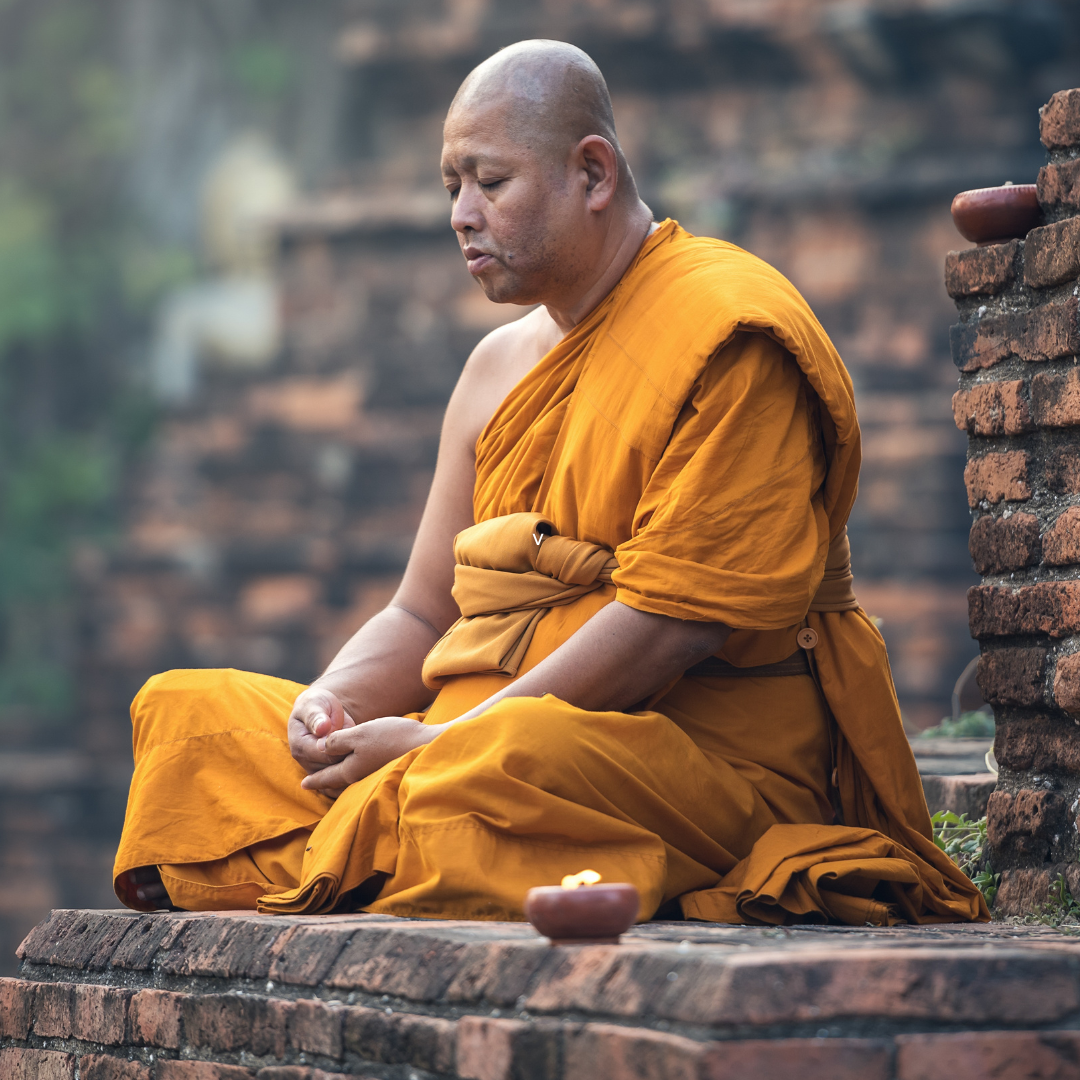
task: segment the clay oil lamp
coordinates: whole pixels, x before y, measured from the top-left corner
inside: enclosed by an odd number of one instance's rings
[[[559,886],[543,886],[530,889],[526,897],[524,907],[526,918],[543,935],[549,938],[552,945],[589,944],[617,944],[620,936],[636,922],[640,907],[640,899],[636,886],[626,883],[600,883],[601,875],[589,869],[577,874],[565,876]]]
[[[958,194],[952,202],[951,211],[955,226],[964,238],[981,246],[1006,242],[1011,239],[1025,237],[1030,230],[1042,224],[1042,215],[1036,194],[1036,185],[1008,183],[1002,186],[969,190]]]

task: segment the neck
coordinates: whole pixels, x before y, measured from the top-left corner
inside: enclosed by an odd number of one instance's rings
[[[600,269],[598,274],[594,273],[583,287],[574,291],[574,295],[565,302],[549,301],[544,303],[546,310],[564,336],[583,320],[608,294],[621,278],[637,254],[644,240],[658,227],[651,217],[651,211],[639,200],[630,210],[613,221],[605,232],[599,255],[592,264]]]

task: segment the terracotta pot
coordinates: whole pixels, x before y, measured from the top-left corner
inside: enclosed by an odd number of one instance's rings
[[[557,886],[531,888],[526,896],[524,908],[527,919],[542,934],[550,938],[553,944],[617,943],[619,936],[635,923],[640,909],[640,899],[636,887],[627,883],[606,883],[569,889]]]
[[[1042,224],[1042,213],[1036,197],[1036,186],[1032,184],[1020,185],[1009,185],[963,191],[953,199],[951,210],[955,226],[964,238],[983,246],[1025,236],[1032,229]]]

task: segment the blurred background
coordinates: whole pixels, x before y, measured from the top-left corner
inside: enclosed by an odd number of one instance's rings
[[[964,245],[948,215],[955,192],[988,184],[1033,182],[1042,160],[1036,110],[1055,90],[1080,85],[1080,4],[1067,0],[273,0],[1,0],[0,5],[0,974],[14,970],[14,946],[49,907],[114,906],[109,874],[130,774],[129,701],[147,675],[175,666],[235,666],[307,681],[396,587],[433,467],[441,410],[469,350],[485,332],[518,313],[489,304],[462,267],[437,171],[441,118],[461,77],[495,48],[528,36],[558,37],[586,48],[606,72],[621,137],[646,202],[695,232],[730,239],[779,266],[808,297],[853,373],[865,438],[863,481],[851,528],[858,596],[882,622],[908,727],[916,731],[948,714],[951,687],[976,650],[967,633],[965,591],[972,582],[962,473],[966,440],[952,425],[949,401],[956,379],[947,344],[953,309],[941,283],[945,252]]]

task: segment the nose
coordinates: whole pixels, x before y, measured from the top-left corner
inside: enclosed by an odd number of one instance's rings
[[[484,222],[481,195],[477,184],[465,181],[459,190],[453,205],[451,217],[451,225],[454,230],[462,234],[467,229],[477,232],[484,230]]]

